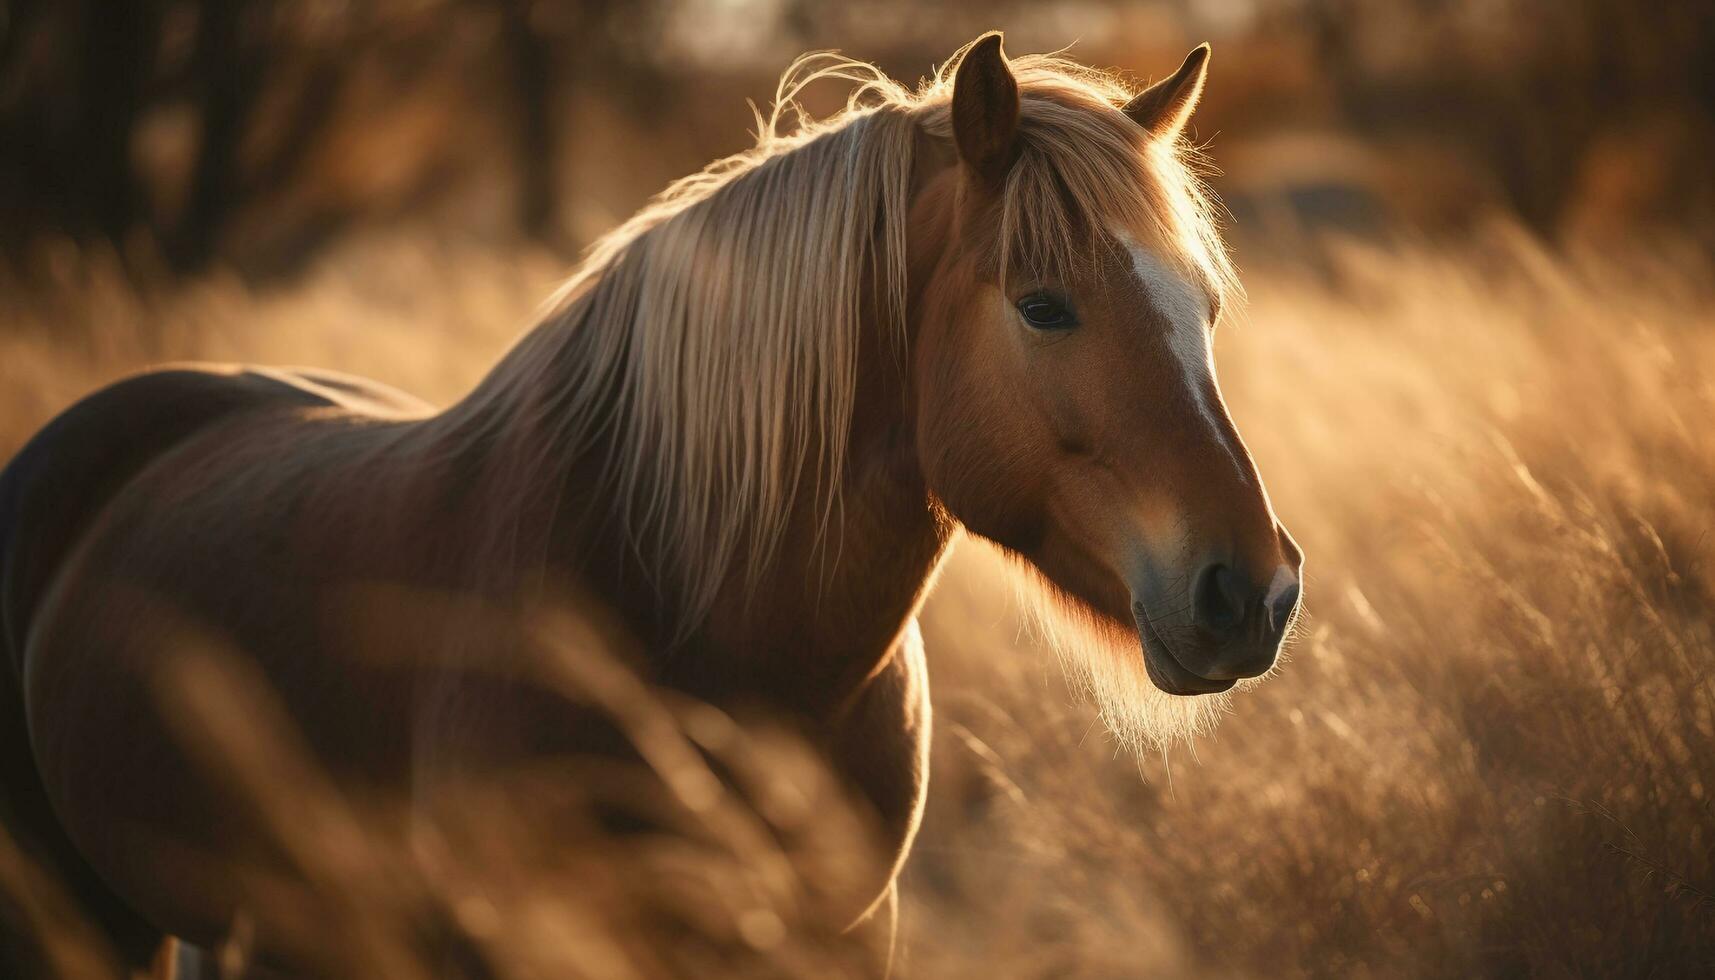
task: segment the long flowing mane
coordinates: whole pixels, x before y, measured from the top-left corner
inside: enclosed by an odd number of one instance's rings
[[[540,480],[598,443],[612,448],[600,465],[605,496],[636,551],[678,598],[689,624],[701,619],[742,556],[751,575],[766,567],[789,515],[809,499],[824,530],[838,507],[857,392],[859,346],[867,321],[881,333],[879,349],[901,353],[906,319],[906,233],[917,132],[951,141],[951,88],[963,50],[913,92],[867,64],[825,53],[803,56],[784,72],[768,116],[758,113],[756,146],[673,183],[637,214],[594,244],[550,309],[466,402],[474,410],[508,399],[553,433],[519,475]],[[1145,234],[1163,255],[1217,290],[1233,288],[1233,275],[1195,168],[1195,150],[1182,142],[1154,142],[1117,110],[1133,93],[1118,77],[1053,56],[1023,56],[1010,62],[1021,89],[1021,156],[1005,183],[997,248],[1001,269],[1057,270],[1092,259],[1093,236],[1118,226]],[[845,108],[827,119],[812,120],[797,101],[806,86],[829,80],[851,87]]]

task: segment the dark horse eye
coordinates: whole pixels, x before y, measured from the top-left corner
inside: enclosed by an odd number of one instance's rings
[[[1035,328],[1045,330],[1062,330],[1077,326],[1078,322],[1076,317],[1062,300],[1051,294],[1044,292],[1036,292],[1026,296],[1017,302],[1017,308],[1026,321]]]

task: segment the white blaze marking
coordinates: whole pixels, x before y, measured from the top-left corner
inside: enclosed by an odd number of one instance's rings
[[[1211,310],[1207,295],[1125,234],[1116,235],[1126,247],[1132,259],[1133,269],[1150,300],[1170,325],[1168,344],[1178,362],[1193,403],[1220,445],[1243,473],[1245,468],[1226,438],[1209,395],[1214,385],[1215,369],[1208,325]]]

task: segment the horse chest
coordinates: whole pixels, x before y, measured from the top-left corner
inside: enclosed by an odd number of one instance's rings
[[[879,845],[887,850],[889,882],[904,863],[920,822],[927,793],[932,716],[923,641],[915,619],[909,621],[886,663],[829,723],[827,750],[831,764],[877,816],[880,835]]]

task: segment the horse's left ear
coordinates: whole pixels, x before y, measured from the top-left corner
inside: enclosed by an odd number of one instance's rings
[[[1020,102],[1018,85],[1002,50],[1002,34],[992,31],[970,45],[959,64],[955,77],[952,101],[952,118],[955,140],[960,157],[969,167],[992,186],[1001,185],[1019,153],[1018,130]]]
[[[1176,137],[1189,120],[1203,90],[1211,48],[1206,42],[1191,51],[1181,66],[1172,76],[1153,85],[1127,102],[1122,111],[1153,136],[1160,138]]]

